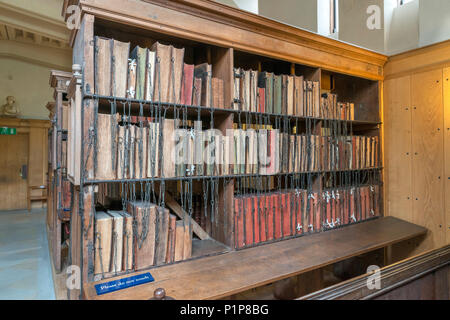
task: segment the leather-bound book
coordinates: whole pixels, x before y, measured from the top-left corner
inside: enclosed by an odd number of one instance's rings
[[[175,226],[175,243],[174,260],[175,262],[183,260],[184,248],[185,229],[184,222],[181,220],[177,220]]]
[[[111,87],[112,91],[110,95],[121,98],[126,98],[127,84],[128,62],[130,47],[130,42],[123,42],[111,39],[111,50],[112,54],[111,69]]]
[[[113,219],[112,240],[111,265],[111,269],[110,267],[111,272],[118,272],[122,271],[123,257],[123,246],[124,220],[123,216],[121,212],[115,211],[109,211],[107,212]]]
[[[273,193],[269,193],[266,197],[266,206],[267,210],[266,213],[267,217],[266,221],[267,237],[267,241],[273,240],[274,239],[275,229],[275,222],[274,207],[274,203],[273,199],[274,195]]]
[[[194,77],[194,83],[192,97],[192,105],[196,106],[200,106],[201,104],[202,86],[202,79],[197,77]]]
[[[259,103],[258,104],[258,108],[257,112],[265,113],[266,112],[265,101],[266,96],[265,93],[265,88],[258,88],[258,99]]]
[[[236,110],[240,110],[241,108],[241,71],[242,73],[241,68],[234,68],[233,87],[233,99],[234,97],[233,105],[233,109]]]
[[[304,116],[303,109],[304,111],[303,104],[303,95],[304,97],[303,90],[303,85],[304,79],[303,81],[303,76],[295,76],[294,79],[294,114],[297,116]]]
[[[281,192],[274,193],[272,200],[273,201],[274,213],[274,238],[279,240],[282,236],[282,222],[283,224],[282,217],[282,203],[281,194]]]
[[[142,100],[145,98],[145,91],[146,73],[147,65],[146,67],[147,59],[147,49],[137,46],[130,52],[130,58],[136,60],[136,76],[135,99]]]
[[[253,243],[256,244],[261,242],[260,232],[261,220],[259,206],[259,197],[256,195],[252,195],[251,198],[251,209],[253,213],[253,227],[254,231],[253,232],[254,234]]]
[[[253,217],[254,213],[252,206],[252,199],[254,199],[250,196],[245,196],[243,199],[244,203],[243,214],[244,214],[244,218],[245,246],[253,245],[254,243],[254,232],[255,230],[253,221],[254,221]]]
[[[166,259],[166,263],[171,263],[175,261],[175,251],[176,231],[176,216],[171,214],[169,214],[169,223],[168,221],[169,226],[168,235],[167,250]]]
[[[303,204],[305,200],[305,193],[301,190],[295,190],[296,204],[296,218],[297,220],[295,224],[295,228],[296,234],[301,234],[304,232],[303,227]]]
[[[242,198],[240,197],[235,197],[234,200],[234,236],[235,248],[240,248],[244,246],[244,222],[243,224],[244,216],[243,211],[241,211],[243,208],[242,202]]]
[[[159,158],[160,152],[159,153],[160,144],[160,122],[150,122],[149,125],[148,131],[147,146],[148,144],[147,151],[147,178],[155,177],[159,177]]]
[[[312,201],[312,206],[314,217],[313,222],[314,220],[314,232],[319,232],[321,229],[322,224],[321,211],[319,195],[316,191],[315,193],[314,191]]]
[[[211,93],[212,85],[212,67],[209,63],[204,63],[194,67],[194,78],[200,78],[202,82],[201,91],[201,101],[200,105],[206,107],[212,107],[212,91]]]
[[[123,217],[124,221],[123,230],[123,267],[122,265],[123,271],[132,270],[133,266],[133,217],[128,213],[124,211],[119,212]]]
[[[134,167],[135,173],[134,177],[137,179],[141,179],[146,178],[147,174],[147,157],[148,153],[147,151],[148,141],[147,143],[148,135],[148,128],[143,126],[144,127],[135,126],[135,153],[134,157],[135,163]]]
[[[220,92],[219,91],[219,86],[220,79],[213,77],[211,81],[212,91],[212,107],[216,108],[220,108],[219,101]]]
[[[132,215],[136,227],[133,240],[134,250],[134,266],[136,271],[144,269],[154,265],[155,263],[155,255],[156,213],[156,206],[150,203],[141,201],[134,201],[128,203],[127,211]]]
[[[184,221],[184,235],[183,254],[183,260],[186,260],[191,258],[192,254],[192,228],[187,221]],[[190,220],[189,216],[187,219]]]
[[[266,194],[262,194],[256,199],[259,203],[259,214],[258,212],[259,220],[259,242],[263,242],[267,241],[268,235],[267,223],[268,213],[267,200],[267,196]]]
[[[350,119],[351,120],[353,120],[351,121],[355,120],[354,113],[354,103],[350,103],[350,112],[349,110],[350,116],[349,115]]]
[[[265,95],[266,107],[266,112],[269,113],[274,113],[274,74],[272,73],[267,73],[269,72],[265,73],[265,91],[266,97]]]
[[[111,89],[111,44],[110,39],[105,38],[96,36],[95,39],[95,44],[96,48],[95,53],[95,90],[96,94],[105,96],[109,96],[112,94]]]
[[[126,97],[127,98],[131,99],[135,99],[136,95],[136,88],[137,68],[137,63],[136,59],[129,58],[128,61],[127,76]]]
[[[281,94],[282,96],[282,100],[281,113],[285,115],[287,114],[288,96],[288,77],[290,77],[286,75],[282,75],[282,82],[281,87],[282,85],[282,90]]]
[[[313,107],[314,111],[313,116],[317,118],[321,117],[320,116],[320,88],[319,83],[318,81],[314,81],[313,84]]]
[[[97,159],[96,157],[97,164],[95,174],[95,179],[102,180],[115,180],[115,163],[113,162],[114,158],[112,155],[116,152],[116,137],[112,135],[115,134],[117,125],[115,121],[115,116],[108,114],[103,114],[99,113],[97,117],[97,137],[96,141]]]
[[[273,79],[274,79],[274,83],[273,92],[274,92],[273,99],[274,113],[277,114],[281,114],[282,112],[282,76],[279,76],[275,75]]]
[[[341,225],[347,225],[349,220],[350,209],[349,202],[348,189],[346,188],[344,188],[339,191],[340,197],[341,208],[342,212],[341,219]]]
[[[287,114],[289,115],[293,115],[295,114],[294,109],[295,104],[294,103],[294,96],[295,98],[294,89],[294,76],[287,76]]]
[[[164,157],[161,161],[161,165],[163,165],[162,172],[162,176],[166,178],[175,177],[175,161],[173,152],[175,148],[174,133],[175,128],[175,124],[173,119],[164,119],[163,124],[163,152],[162,156]]]
[[[287,237],[291,235],[292,225],[291,226],[292,217],[291,204],[290,193],[284,192],[281,195],[281,201],[282,209],[281,213],[282,221],[282,237]]]
[[[258,98],[258,72],[253,70],[250,70],[250,111],[255,112],[257,112]]]
[[[117,179],[124,179],[126,176],[126,168],[125,157],[126,159],[125,153],[127,141],[126,130],[124,126],[118,126],[117,137],[117,156],[116,175]]]
[[[184,56],[185,48],[176,48],[171,45],[171,73],[169,79],[169,91],[168,102],[175,103],[179,104],[181,100],[181,94],[182,80],[184,64]]]
[[[183,78],[181,90],[181,99],[180,103],[184,105],[192,105],[193,92],[194,82],[194,65],[188,64],[184,64]]]
[[[156,241],[155,260],[155,265],[161,265],[165,263],[166,259],[168,238],[169,228],[169,211],[167,208],[157,207],[156,206],[157,218],[155,237]]]
[[[202,131],[201,125],[202,124],[197,122],[195,125],[194,132],[194,140],[193,138],[194,147],[193,145],[194,153],[193,157],[195,168],[195,175],[201,176],[204,175],[205,170],[204,169],[204,160],[203,158],[205,145],[204,144],[204,138],[205,132]]]
[[[145,77],[145,86],[144,95],[145,95],[144,99],[148,101],[154,101],[154,90],[155,80],[156,58],[156,54],[155,52],[150,50],[151,49],[145,49],[147,50],[147,54]]]
[[[151,47],[151,51],[155,52],[156,58],[156,64],[154,82],[154,90],[153,95],[154,101],[166,102],[170,102],[169,95],[169,91],[171,80],[170,80],[172,73],[171,60],[172,54],[171,50],[171,46],[162,44],[156,41]]]
[[[135,152],[136,144],[136,126],[134,125],[129,125],[128,130],[129,130],[129,134],[128,155],[127,163],[128,165],[128,171],[127,178],[130,179],[134,179],[136,174],[135,167],[135,162],[136,150]]]
[[[94,270],[94,274],[102,274],[110,272],[111,255],[112,239],[112,234],[113,218],[105,212],[95,212],[95,232],[94,236],[95,242]]]
[[[250,106],[251,100],[251,71],[249,70],[243,70],[242,73],[241,83],[242,103],[242,111],[251,111],[251,104]]]

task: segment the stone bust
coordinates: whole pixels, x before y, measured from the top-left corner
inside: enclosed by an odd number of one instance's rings
[[[8,96],[6,99],[6,104],[3,105],[0,110],[0,115],[2,116],[13,117],[17,117],[21,114],[20,113],[19,109],[15,106],[15,101],[16,103],[15,97],[11,96]]]

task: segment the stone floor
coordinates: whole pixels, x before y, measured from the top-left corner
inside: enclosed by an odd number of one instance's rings
[[[51,262],[49,253],[46,228],[46,215],[45,210],[35,210],[31,213],[24,211],[6,211],[0,212],[0,300],[6,299],[23,300],[39,299],[40,300],[51,300],[55,299],[55,291],[53,282]]]

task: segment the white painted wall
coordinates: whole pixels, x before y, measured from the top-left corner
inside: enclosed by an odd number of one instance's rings
[[[394,9],[391,20],[387,36],[385,54],[391,55],[417,48],[419,44],[419,0],[414,0],[410,2]]]
[[[324,36],[330,36],[330,0],[317,0],[317,5],[318,29],[318,33]]]
[[[285,0],[281,1],[271,0],[259,0],[259,13],[260,15],[283,23],[317,33],[318,31],[318,5],[317,0]]]
[[[258,14],[258,0],[214,0],[214,1],[233,7],[243,10]]]
[[[425,46],[450,39],[450,0],[421,0],[419,3],[419,46]]]

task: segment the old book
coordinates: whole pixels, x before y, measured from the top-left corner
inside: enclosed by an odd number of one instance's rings
[[[184,242],[185,228],[184,223],[182,220],[178,220],[177,222],[176,220],[175,233],[175,245],[174,260],[175,262],[184,260],[183,259],[184,249]]]
[[[202,79],[194,76],[193,98],[192,105],[196,106],[200,106],[201,104],[202,86]]]
[[[294,96],[295,98],[294,91],[294,76],[287,76],[287,91],[286,89],[287,95],[287,114],[289,115],[293,115],[295,114],[294,109]]]
[[[201,122],[196,122],[195,125],[194,129],[193,148],[193,160],[195,168],[194,170],[195,174],[200,176],[204,175],[205,170],[204,169],[204,160],[203,158],[205,145],[204,144],[204,138],[205,132],[202,131]]]
[[[172,74],[171,65],[171,56],[172,58],[171,46],[164,45],[156,41],[151,47],[151,51],[155,52],[156,66],[155,71],[154,84],[154,88],[153,95],[154,101],[166,102],[170,102],[169,93],[169,89],[171,81],[170,79]]]
[[[175,261],[175,250],[176,230],[176,216],[171,214],[169,214],[169,224],[168,239],[167,246],[166,263],[171,263]]]
[[[96,158],[97,164],[95,172],[95,178],[99,180],[114,180],[116,175],[115,172],[115,157],[113,156],[116,152],[116,131],[117,125],[115,120],[115,116],[99,113],[97,117],[97,136],[96,143],[97,156]]]
[[[128,153],[128,157],[127,161],[128,165],[128,171],[127,178],[132,179],[136,178],[136,172],[135,168],[136,162],[136,144],[137,146],[136,137],[136,127],[138,127],[134,125],[130,125],[128,126],[129,134],[129,141],[127,153]]]
[[[136,95],[136,88],[137,68],[137,63],[135,59],[129,58],[131,59],[128,59],[127,82],[126,98],[133,99],[135,99]]]
[[[185,48],[176,48],[171,45],[171,74],[169,78],[169,98],[168,102],[173,103],[179,104],[181,100],[181,94],[182,80],[184,65],[184,56]]]
[[[242,111],[251,111],[251,71],[249,70],[244,70],[242,73],[241,89],[242,95]]]
[[[273,112],[276,114],[281,114],[282,112],[282,77],[280,76],[276,76],[275,74],[273,82],[274,83],[273,88]]]
[[[175,137],[174,133],[175,127],[175,123],[173,119],[164,119],[163,124],[163,147],[162,149],[163,151],[161,163],[162,176],[166,178],[175,177],[175,161],[174,157],[175,141]]]
[[[130,58],[136,61],[136,74],[135,99],[142,100],[145,98],[145,89],[146,73],[147,65],[146,67],[147,59],[147,49],[137,46],[130,52]]]
[[[313,115],[314,117],[319,118],[320,116],[320,90],[319,83],[318,81],[314,81],[313,84]]]
[[[156,207],[157,214],[156,233],[155,231],[156,236],[155,265],[160,265],[165,263],[166,259],[168,238],[169,228],[169,210],[166,208]]]
[[[266,112],[265,101],[266,97],[265,92],[265,88],[258,88],[258,108],[257,112],[265,113]]]
[[[126,271],[128,270],[132,270],[133,266],[133,217],[128,213],[124,211],[119,212],[123,217],[124,221],[123,228],[123,264],[122,268]]]
[[[184,105],[192,105],[193,98],[194,78],[194,65],[187,64],[185,63],[184,65],[183,78],[181,90],[181,99],[180,103]]]
[[[281,202],[281,193],[277,192],[273,194],[272,198],[273,204],[272,202],[274,213],[274,238],[279,240],[282,236],[282,218],[281,211],[282,213]]]
[[[281,78],[281,93],[282,97],[281,99],[282,103],[281,108],[281,113],[283,114],[287,114],[288,93],[288,76],[286,75],[282,75]]]
[[[303,76],[295,76],[294,79],[294,114],[297,116],[304,116],[304,112],[303,103],[304,105],[303,96],[304,98],[303,91]]]
[[[115,211],[108,211],[107,213],[113,218],[112,239],[111,267],[111,272],[118,272],[122,271],[123,257],[123,246],[124,218],[121,212]]]
[[[259,73],[259,84],[258,84],[260,88],[264,88],[265,96],[265,100],[264,98],[265,104],[265,112],[269,113],[273,113],[273,102],[274,98],[273,93],[274,77],[273,73],[265,72],[261,72],[263,73]]]
[[[250,70],[250,111],[255,112],[257,112],[258,98],[258,72],[253,70]]]
[[[217,78],[213,77],[211,81],[212,89],[212,107],[216,108],[220,108],[221,107],[220,104],[219,99],[220,101],[220,85],[219,83],[221,80]]]
[[[113,218],[104,212],[95,212],[95,233],[94,237],[95,241],[94,273],[95,274],[102,274],[110,272],[111,255],[112,241],[112,236]]]
[[[111,70],[112,81],[111,85],[112,89],[112,96],[121,98],[125,98],[127,94],[127,84],[128,62],[130,47],[130,42],[123,42],[111,39],[112,53],[112,57]]]
[[[192,254],[192,226],[191,226],[185,221],[184,229],[184,233],[183,250],[183,260],[186,260],[191,258]],[[189,217],[185,219],[190,219]]]
[[[160,122],[150,122],[148,130],[147,147],[147,178],[155,177],[159,177],[159,167],[160,133]]]
[[[128,207],[127,211],[131,214],[136,227],[133,240],[134,252],[134,266],[136,271],[144,269],[154,265],[155,264],[156,222],[156,206],[150,203],[141,201],[133,201],[128,203]]]
[[[267,225],[267,216],[268,210],[266,202],[267,201],[266,199],[267,195],[265,194],[261,194],[256,200],[259,204],[258,216],[259,222],[259,232],[258,234],[259,238],[259,242],[263,242],[267,241],[268,234]]]
[[[146,49],[147,51],[146,58],[147,56],[146,63],[145,78],[145,82],[144,99],[148,101],[154,101],[154,82],[155,78],[156,62],[156,54],[155,52],[150,50],[151,49]]]
[[[149,135],[148,128],[143,126],[144,127],[136,126],[134,127],[135,131],[135,144],[134,148],[135,152],[134,157],[134,179],[144,179],[147,175],[147,154],[148,156],[147,148],[148,144],[147,139]]]
[[[266,214],[267,216],[266,220],[267,236],[267,240],[273,240],[275,235],[275,225],[274,204],[274,196],[276,195],[269,193],[266,197],[266,206],[267,210]]]
[[[100,95],[107,96],[111,96],[112,92],[111,91],[111,43],[110,39],[105,38],[96,36],[95,39],[95,44],[96,48],[95,53],[95,92]]]
[[[292,221],[291,201],[290,197],[290,193],[284,192],[281,195],[281,203],[282,207],[281,210],[282,224],[281,222],[282,230],[282,237],[286,237],[291,235],[292,227],[291,221]]]
[[[240,110],[241,108],[241,72],[242,74],[241,68],[234,68],[233,87],[233,99],[234,97],[233,104],[233,109],[236,110]]]
[[[212,82],[212,67],[209,63],[204,63],[194,67],[194,77],[201,79],[201,100],[200,105],[206,107],[212,107],[212,94],[211,89],[212,85],[211,80]]]

